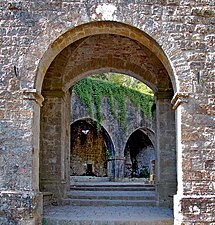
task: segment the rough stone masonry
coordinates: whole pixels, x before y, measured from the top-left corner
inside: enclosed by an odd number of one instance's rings
[[[39,224],[42,211],[42,202],[41,185],[55,194],[58,201],[65,196],[68,188],[69,154],[69,127],[70,123],[69,88],[80,79],[95,72],[120,72],[137,78],[152,88],[155,94],[156,112],[156,147],[158,151],[159,173],[157,174],[158,204],[164,205],[168,198],[168,192],[175,188],[177,182],[177,192],[174,197],[174,224],[215,225],[215,79],[214,70],[215,52],[215,2],[210,0],[74,0],[0,0],[0,224]],[[166,156],[177,153],[177,161],[165,162]],[[174,164],[178,171],[170,171]],[[45,116],[46,109],[50,116]]]

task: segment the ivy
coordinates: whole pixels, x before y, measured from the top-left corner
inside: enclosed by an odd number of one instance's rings
[[[152,118],[152,114],[151,109],[153,102],[153,96],[147,93],[139,93],[141,92],[126,87],[119,84],[107,82],[102,80],[89,78],[85,78],[80,81],[73,86],[73,89],[78,97],[79,97],[81,101],[87,108],[90,116],[92,116],[93,112],[93,103],[96,110],[96,116],[99,127],[101,122],[101,97],[107,97],[107,99],[110,111],[114,118],[118,120],[126,131],[126,112],[125,103],[128,98],[135,107],[140,107],[141,111],[150,119]]]

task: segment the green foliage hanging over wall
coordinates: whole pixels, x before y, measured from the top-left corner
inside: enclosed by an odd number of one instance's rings
[[[82,102],[87,108],[90,115],[92,117],[93,109],[93,104],[95,105],[96,113],[98,124],[100,124],[101,120],[101,109],[100,111],[101,103],[101,97],[107,97],[109,108],[110,106],[110,111],[115,119],[119,120],[125,130],[126,128],[126,114],[125,103],[128,98],[135,107],[139,107],[142,111],[148,118],[152,118],[151,108],[153,103],[153,95],[144,93],[140,93],[140,92],[123,86],[119,84],[109,82],[97,79],[89,78],[85,78],[80,81],[73,86],[73,89]]]

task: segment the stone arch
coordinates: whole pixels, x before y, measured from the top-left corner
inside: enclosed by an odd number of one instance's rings
[[[114,173],[114,165],[110,163],[109,157],[111,158],[115,156],[114,146],[111,138],[107,130],[102,126],[98,130],[98,126],[97,122],[90,118],[83,118],[75,121],[71,123],[70,128],[71,126],[71,144],[70,167],[70,176],[82,176],[83,174],[93,176],[107,176],[110,178],[114,176],[113,171]],[[92,166],[91,171],[87,168],[88,164]]]
[[[169,57],[165,53],[164,51],[156,41],[143,31],[137,28],[130,25],[124,24],[120,22],[104,21],[98,21],[96,22],[92,22],[84,24],[78,26],[68,30],[62,34],[52,43],[51,42],[49,46],[43,54],[39,61],[36,71],[36,75],[34,84],[34,88],[40,93],[41,91],[43,80],[48,69],[55,57],[68,46],[77,41],[88,37],[92,35],[107,34],[113,34],[122,36],[127,37],[132,40],[136,41],[144,46],[150,50],[162,63],[168,73],[172,83],[175,92],[179,90],[178,82],[174,70],[174,65]],[[181,51],[176,48],[173,53],[175,58],[175,54],[181,54]],[[30,54],[35,51],[32,50]],[[181,59],[184,56],[180,56]],[[186,63],[185,59],[183,63]]]
[[[108,129],[102,121],[101,122],[101,128],[104,132],[104,134],[107,139],[109,143],[110,149],[112,150],[112,154],[115,155],[115,149],[114,142],[109,131],[108,130]],[[76,119],[70,122],[70,126],[75,123],[79,122],[80,121],[87,121],[89,123],[93,124],[95,127],[97,123],[97,121],[92,118],[88,117],[82,117],[77,119]]]
[[[158,138],[156,144],[161,149],[168,143],[167,149],[174,151],[170,143],[175,141],[166,138],[171,135],[177,139],[178,163],[178,194],[174,196],[176,209],[175,214],[175,223],[183,223],[204,220],[209,220],[210,208],[205,213],[205,207],[198,206],[212,205],[213,184],[210,172],[214,169],[211,160],[211,143],[204,144],[211,135],[211,127],[213,128],[213,80],[213,25],[213,1],[193,1],[189,5],[184,1],[171,0],[165,1],[153,1],[149,0],[139,1],[63,1],[59,0],[47,1],[33,1],[14,1],[10,4],[3,4],[1,8],[2,14],[2,40],[1,73],[1,91],[3,106],[1,113],[3,137],[3,147],[0,155],[4,158],[0,171],[2,175],[0,185],[3,196],[2,201],[9,202],[6,217],[10,219],[10,198],[14,196],[26,196],[26,191],[37,198],[33,203],[37,201],[39,165],[38,154],[41,150],[39,146],[40,122],[40,109],[43,99],[41,95],[42,79],[51,64],[62,48],[52,54],[51,45],[71,29],[99,20],[103,23],[107,20],[121,24],[125,23],[131,27],[135,27],[143,31],[156,41],[167,57],[176,81],[175,95],[173,99],[174,109],[178,108],[176,113],[177,121],[177,136],[171,124],[166,121],[174,114],[170,111],[170,99],[161,100],[165,97],[161,92],[156,97],[156,115],[161,119],[157,121],[155,134],[164,134],[162,138]],[[65,105],[66,95],[62,90],[55,90],[55,93],[45,93],[44,107],[47,103],[57,109],[57,103],[63,109]],[[45,123],[51,121],[55,124],[50,131],[58,131],[59,127],[56,123],[60,121],[56,114],[56,118],[43,117]],[[104,11],[97,14],[98,10],[107,6],[113,6],[115,11]],[[63,143],[62,150],[66,146],[65,141],[57,136],[58,141],[49,140],[56,144]],[[200,176],[201,172],[209,175],[204,179]],[[13,87],[11,80],[15,79],[18,84]],[[197,143],[205,148],[198,148],[192,143]],[[55,158],[50,155],[50,162],[55,163]],[[37,220],[22,214],[27,220]],[[204,154],[204,165],[199,159]],[[41,75],[41,80],[35,85],[36,81]],[[189,104],[182,104],[187,102],[190,94]],[[64,110],[55,110],[61,114]],[[14,219],[18,214],[14,211]],[[168,128],[168,134],[163,127]],[[9,195],[5,192],[14,192]],[[67,126],[64,132],[68,132]],[[200,215],[194,215],[197,211]],[[170,152],[162,157],[168,156]]]
[[[152,127],[139,127],[129,132],[129,134],[127,136],[127,141],[131,135],[132,134],[138,130],[139,130],[145,134],[147,137],[148,135],[148,137],[155,148],[156,143],[155,136],[155,132]]]
[[[176,184],[176,161],[174,160],[164,167],[166,158],[164,156],[171,150],[170,156],[175,158],[175,137],[175,128],[174,113],[170,101],[173,96],[173,91],[177,90],[177,80],[167,56],[156,41],[142,31],[129,25],[108,21],[110,22],[94,22],[80,26],[70,30],[54,42],[46,52],[37,71],[38,75],[36,80],[35,87],[39,93],[42,89],[42,94],[45,99],[41,112],[41,144],[42,154],[49,154],[53,152],[54,157],[51,161],[55,174],[48,174],[44,160],[48,155],[44,157],[40,157],[42,165],[41,170],[46,172],[40,176],[44,182],[43,186],[47,186],[47,190],[52,190],[58,195],[62,195],[55,190],[59,190],[59,182],[60,182],[66,196],[66,184],[68,181],[68,176],[66,163],[69,150],[69,104],[70,95],[68,88],[64,88],[66,84],[72,84],[74,76],[78,80],[89,72],[102,69],[105,70],[109,69],[113,70],[132,71],[126,73],[130,75],[134,74],[142,80],[146,80],[155,87],[154,90],[156,94],[156,128],[157,138],[156,144],[159,151],[159,156],[160,160],[158,166],[160,169],[158,178],[160,196],[159,203],[161,205],[169,204],[170,200],[168,199],[169,193],[175,194]],[[119,142],[117,152],[121,153],[115,157],[116,168],[122,171],[124,160],[122,151],[118,150],[124,145],[124,136]],[[110,39],[115,43],[124,43],[124,47],[120,44],[110,45],[106,48],[99,46],[102,44],[107,44]],[[91,61],[92,52],[96,49],[100,60]],[[112,64],[109,64],[107,51],[110,47],[111,51],[110,56],[117,60],[110,60]],[[56,137],[61,140],[53,144],[50,140]],[[51,124],[49,115],[52,116],[57,124]],[[174,168],[171,175],[171,180],[166,178],[172,168]],[[123,177],[122,173],[115,174],[119,178]],[[52,175],[52,180],[55,184],[48,184]],[[146,73],[149,75],[145,77],[141,72]],[[172,132],[173,134],[170,138],[168,132]],[[123,129],[120,129],[119,133],[123,134]],[[161,141],[165,137],[166,143]],[[121,53],[124,61],[120,59]],[[53,134],[49,130],[55,131]],[[162,132],[166,132],[164,136]],[[141,61],[146,58],[146,61]],[[62,199],[62,196],[57,197]],[[129,64],[131,66],[125,67]]]
[[[151,165],[151,161],[155,161],[155,148],[151,140],[151,139],[155,137],[149,137],[146,133],[147,129],[148,131],[150,129],[139,128],[132,132],[131,133],[128,138],[124,149],[125,161],[125,177],[141,177],[142,170],[143,168],[145,169],[144,173],[148,173],[148,177],[146,177],[147,174],[143,175],[146,176],[144,177],[149,179],[150,172],[152,171]],[[133,170],[135,169],[136,171]]]
[[[79,81],[85,77],[95,74],[100,73],[105,73],[109,72],[118,73],[130,76],[135,78],[141,81],[149,87],[154,91],[156,92],[156,86],[149,82],[145,79],[143,79],[143,78],[146,73],[140,74],[142,73],[135,73],[134,71],[123,69],[117,68],[111,66],[107,67],[103,67],[95,69],[91,69],[90,71],[87,71],[87,67],[81,69],[86,70],[86,72],[84,72],[79,76],[73,78],[75,79],[71,79],[63,88],[65,90],[67,90],[73,84]],[[136,67],[137,71],[140,71],[141,69]],[[143,77],[140,76],[143,75]]]

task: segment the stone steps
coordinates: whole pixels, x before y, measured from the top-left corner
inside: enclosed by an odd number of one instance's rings
[[[107,220],[102,221],[88,220],[83,220],[65,219],[56,218],[58,219],[48,218],[46,218],[46,219],[42,221],[45,221],[44,224],[53,225],[173,225],[173,220],[166,220],[158,221],[154,220],[148,221],[144,221],[144,219],[141,221],[134,221],[136,220],[131,221],[127,221],[121,220],[117,221]]]
[[[71,185],[70,192],[68,192],[66,199],[63,199],[63,205],[84,206],[156,206],[156,198],[155,189],[154,185],[144,184],[140,183],[110,182],[94,182],[96,183],[90,182],[76,182]]]
[[[79,182],[109,182],[110,180],[110,178],[108,177],[103,177],[87,176],[70,176],[70,183]]]
[[[108,177],[103,177],[87,176],[70,176],[70,183],[79,182],[110,182],[110,178]],[[144,183],[148,184],[149,183],[149,179],[147,178],[120,178],[121,182],[128,182],[132,183],[130,182],[140,183]]]
[[[50,206],[45,209],[43,218],[44,224],[55,225],[110,225],[173,225],[173,215],[171,209],[164,209],[156,207],[156,194],[154,185],[143,184],[141,183],[107,182],[75,182],[71,184],[71,189],[67,194],[67,198],[63,200],[63,206]]]
[[[113,191],[115,192],[107,191],[70,191],[67,196],[68,198],[73,199],[101,199],[106,200],[104,199],[113,200],[155,200],[156,195],[155,194],[153,191]]]
[[[96,191],[155,191],[155,186],[150,184],[134,183],[127,183],[109,182],[105,182],[101,183],[101,182],[96,183],[90,182],[76,182],[70,185],[70,190],[77,190]]]
[[[123,200],[117,199],[113,200],[105,199],[73,199],[67,198],[69,199],[64,199],[63,202],[64,205],[83,206],[156,206],[156,201],[154,200]]]

